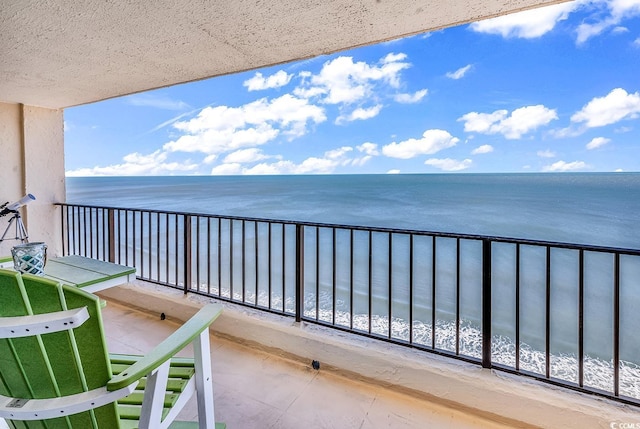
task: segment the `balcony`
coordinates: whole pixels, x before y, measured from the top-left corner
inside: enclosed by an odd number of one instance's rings
[[[480,416],[476,416],[377,384],[352,379],[333,369],[314,370],[310,363],[273,353],[263,348],[240,343],[234,339],[214,334],[212,340],[215,403],[217,420],[226,422],[229,428],[260,429],[275,427],[282,428],[379,428],[394,427],[415,428],[434,427],[489,428],[509,427]],[[111,349],[123,352],[138,353],[147,351],[174,329],[176,325],[169,320],[161,321],[157,315],[139,311],[112,301],[108,303],[104,313],[106,327],[111,328],[107,340]],[[184,420],[196,420],[197,411],[195,401],[181,416]]]
[[[636,423],[639,403],[638,338],[634,335],[636,299],[630,292],[637,283],[640,251],[512,239],[242,218],[223,218],[211,215],[71,205],[64,204],[62,214],[64,252],[137,266],[139,282],[105,292],[105,299],[178,319],[185,319],[199,300],[214,299],[228,303],[225,315],[216,325],[216,331],[227,341],[248,345],[272,356],[285,357],[287,364],[312,374],[311,360],[320,361],[320,372],[360,380],[370,389],[391,392],[403,401],[427,401],[421,406],[459,413],[460,418],[484,423],[514,425],[609,427],[610,423]]]

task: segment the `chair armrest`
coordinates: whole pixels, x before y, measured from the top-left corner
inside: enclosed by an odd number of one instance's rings
[[[39,420],[62,417],[97,408],[107,404],[112,403],[132,393],[135,389],[137,382],[115,391],[109,391],[104,387],[68,396],[44,399],[27,399],[13,398],[0,395],[0,418],[22,420]]]
[[[89,314],[86,307],[82,307],[77,309],[32,315],[7,317],[0,317],[0,338],[17,338],[63,331],[71,329],[82,325],[85,321],[89,319]]]
[[[213,323],[213,322],[222,312],[223,308],[221,305],[209,304],[201,309],[177,330],[158,345],[150,352],[130,367],[121,373],[115,376],[108,382],[107,387],[109,391],[117,390],[126,386],[144,377],[164,363],[189,344]]]

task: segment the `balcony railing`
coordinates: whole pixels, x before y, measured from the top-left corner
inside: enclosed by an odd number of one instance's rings
[[[640,324],[640,250],[636,250],[485,236],[223,216],[203,214],[62,204],[63,253],[82,255],[136,267],[138,279],[247,306],[346,331],[467,361],[489,368],[524,375],[553,384],[640,406],[640,336],[635,332]]]

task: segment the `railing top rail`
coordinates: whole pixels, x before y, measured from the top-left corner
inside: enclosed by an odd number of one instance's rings
[[[369,226],[327,223],[278,219],[247,217],[206,213],[173,211],[169,210],[148,209],[93,205],[73,203],[54,203],[54,205],[69,207],[79,207],[97,209],[141,212],[187,216],[204,217],[219,219],[239,220],[251,222],[266,223],[274,223],[290,225],[299,225],[311,227],[386,233],[412,235],[420,235],[444,238],[479,241],[487,240],[492,242],[510,244],[516,244],[528,246],[551,247],[570,250],[580,250],[592,252],[613,253],[624,255],[640,256],[640,249],[621,248],[617,247],[539,240],[520,238],[475,234],[455,233],[436,231]]]

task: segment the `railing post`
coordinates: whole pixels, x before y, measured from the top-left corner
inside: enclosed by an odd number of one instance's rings
[[[491,294],[492,246],[492,242],[488,239],[483,239],[482,254],[482,368],[491,368],[492,343],[491,324],[492,319],[491,312]]]
[[[184,234],[184,239],[183,241],[184,247],[183,251],[184,255],[184,294],[187,294],[188,290],[191,286],[192,276],[191,267],[192,257],[191,250],[192,244],[191,229],[191,215],[185,214],[183,218],[184,220],[183,230]]]
[[[115,248],[115,216],[114,209],[108,209],[107,213],[108,221],[108,241],[109,245],[108,250],[108,261],[114,263],[116,262],[115,253],[116,253]]]
[[[304,273],[304,226],[296,223],[296,281],[295,314],[296,322],[300,322],[302,317],[303,305],[302,307],[303,297]]]

